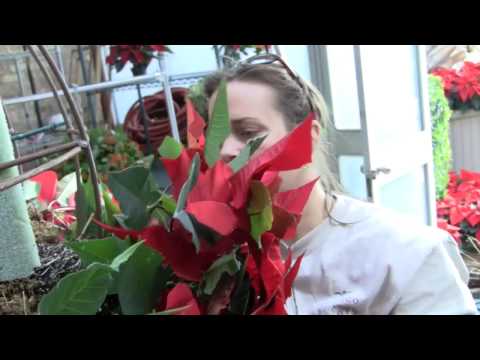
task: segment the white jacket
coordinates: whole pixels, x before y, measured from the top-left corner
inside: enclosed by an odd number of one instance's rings
[[[328,219],[290,247],[295,258],[305,253],[303,261],[293,287],[293,296],[287,300],[287,309],[289,314],[380,314],[477,314],[474,300],[467,286],[469,275],[456,244],[447,232],[436,228],[419,225],[392,211],[342,195],[337,195],[338,199],[331,214],[333,218],[342,222],[354,224],[344,226],[336,224]],[[287,243],[283,243],[285,255]]]

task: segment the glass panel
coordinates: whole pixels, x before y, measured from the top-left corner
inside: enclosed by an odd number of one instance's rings
[[[332,108],[335,127],[339,130],[360,130],[361,126],[358,99],[354,52],[352,45],[328,45],[327,52],[331,93],[332,103]]]
[[[363,156],[339,156],[339,166],[340,180],[346,191],[351,196],[361,200],[367,200],[367,193],[366,180],[364,175],[360,169],[364,164],[364,160]]]
[[[424,224],[428,224],[428,197],[426,181],[426,166],[424,165],[416,170],[393,181],[381,187],[379,191],[380,205],[397,211],[408,216],[413,219]]]
[[[363,75],[367,120],[374,139],[384,139],[414,131],[423,131],[421,108],[416,51],[414,46],[397,45],[385,46],[377,45],[373,46],[360,46]]]

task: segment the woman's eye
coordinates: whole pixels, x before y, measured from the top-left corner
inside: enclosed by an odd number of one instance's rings
[[[239,132],[239,136],[243,139],[249,139],[257,135],[258,133],[259,132],[255,131],[244,130]]]

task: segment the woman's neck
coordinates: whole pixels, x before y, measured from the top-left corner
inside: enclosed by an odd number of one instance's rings
[[[328,209],[332,205],[323,188],[320,182],[317,182],[308,199],[303,211],[301,219],[297,227],[297,235],[295,241],[300,239],[322,223],[326,219],[328,215],[326,209],[328,205]]]

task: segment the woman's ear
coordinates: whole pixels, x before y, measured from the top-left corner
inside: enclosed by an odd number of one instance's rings
[[[313,144],[313,145],[317,144],[318,141],[320,141],[322,129],[320,124],[317,120],[313,120],[312,125],[311,133]]]

